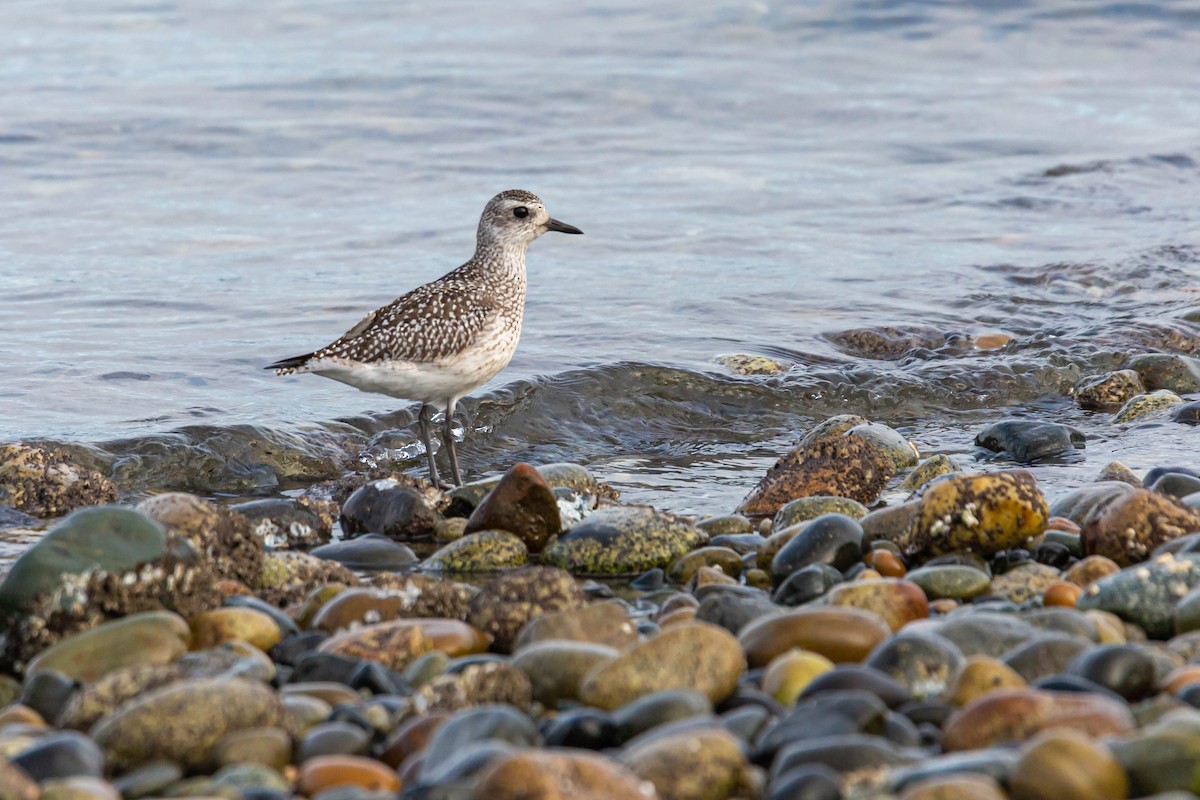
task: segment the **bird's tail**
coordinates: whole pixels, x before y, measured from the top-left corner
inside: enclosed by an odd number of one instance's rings
[[[298,356],[282,359],[267,366],[263,369],[274,370],[278,376],[292,374],[302,369],[315,353],[310,353]]]

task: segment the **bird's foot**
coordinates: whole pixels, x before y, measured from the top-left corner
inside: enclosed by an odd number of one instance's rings
[[[449,481],[440,478],[435,481],[435,485],[440,489],[447,492],[451,491],[457,487],[457,485],[450,481]]]

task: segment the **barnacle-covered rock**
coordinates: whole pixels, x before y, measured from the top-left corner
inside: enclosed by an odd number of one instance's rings
[[[358,580],[352,572],[338,563],[321,559],[299,551],[277,551],[265,554],[260,577],[251,586],[262,599],[275,605],[282,606],[303,601],[314,587],[324,584],[339,583],[351,586],[358,584]]]
[[[1032,474],[1022,468],[982,474],[950,475],[927,487],[920,501],[920,510],[911,527],[898,543],[910,555],[924,554],[937,555],[957,550],[966,550],[985,555],[1020,546],[1028,539],[1042,532],[1049,515],[1047,502]]]
[[[515,637],[526,623],[545,614],[582,607],[587,604],[586,595],[569,573],[550,567],[528,567],[504,574],[486,583],[470,602],[467,622],[493,636],[495,650],[502,652],[511,651]]]
[[[685,521],[667,513],[643,506],[602,508],[568,530],[543,552],[543,561],[577,575],[634,574],[657,567],[665,567],[685,553],[708,542],[708,535]]]
[[[246,518],[256,538],[270,549],[311,548],[329,541],[332,534],[332,525],[337,519],[339,511],[337,504],[330,500],[269,498],[240,503],[230,509]]]
[[[171,610],[186,618],[221,604],[214,572],[188,540],[168,533],[161,525],[136,511],[115,507],[97,507],[76,511],[19,558],[0,585],[0,612],[8,621],[8,637],[4,661],[18,669],[29,658],[68,635],[90,628],[105,620],[146,611]]]
[[[139,503],[136,509],[163,525],[169,532],[190,541],[197,551],[207,558],[218,575],[223,578],[231,578],[252,586],[262,570],[263,542],[253,531],[249,521],[240,514],[188,493],[171,492],[151,497]]]
[[[118,492],[107,477],[74,461],[67,455],[54,449],[22,444],[0,444],[0,506],[9,506],[38,517],[55,517],[79,507],[115,502]]]

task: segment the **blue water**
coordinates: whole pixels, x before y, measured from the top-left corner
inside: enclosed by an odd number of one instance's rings
[[[0,18],[0,438],[102,443],[163,434],[185,425],[289,430],[369,414],[397,448],[414,439],[402,404],[317,378],[275,379],[261,365],[329,342],[368,311],[468,258],[478,213],[491,194],[516,186],[538,192],[553,215],[585,229],[586,237],[546,237],[532,246],[526,332],[514,363],[465,409],[478,441],[463,452],[484,473],[519,457],[582,459],[633,496],[691,511],[727,511],[804,425],[842,409],[900,425],[926,448],[965,452],[981,421],[1017,411],[1083,424],[1099,440],[1084,462],[1049,474],[1081,481],[1113,454],[1143,467],[1195,447],[1177,439],[1191,429],[1117,435],[1052,391],[1045,371],[1086,371],[1147,347],[1120,330],[1177,318],[1200,299],[1200,45],[1200,7],[1193,3],[972,2],[472,3],[5,0]],[[1015,335],[1017,353],[880,364],[840,350],[827,334],[874,325],[925,326],[962,336],[999,332]],[[713,358],[735,352],[767,353],[794,368],[782,379],[732,377]],[[830,390],[816,370],[838,370],[845,387],[875,386],[864,395]],[[639,373],[642,363],[680,371],[681,381]]]

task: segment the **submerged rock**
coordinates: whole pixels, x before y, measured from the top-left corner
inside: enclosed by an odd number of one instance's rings
[[[54,449],[24,444],[0,444],[0,506],[11,506],[20,511],[44,518],[58,516],[80,507],[115,502],[118,496],[115,486],[105,476],[74,461],[64,453]]]
[[[1112,421],[1115,424],[1128,424],[1165,411],[1177,405],[1184,403],[1183,399],[1171,391],[1165,389],[1133,397],[1117,412]]]
[[[1082,431],[1062,424],[1023,419],[1011,419],[991,424],[976,436],[975,444],[992,451],[1004,453],[1017,462],[1027,464],[1043,459],[1059,456],[1084,446],[1085,437]]]
[[[1146,353],[1131,358],[1127,366],[1139,375],[1146,388],[1152,391],[1165,390],[1178,394],[1186,394],[1200,392],[1200,359],[1176,353]]]
[[[1114,410],[1119,408],[1132,398],[1145,392],[1145,387],[1137,371],[1126,369],[1085,377],[1075,384],[1073,391],[1076,402],[1081,408],[1091,410]]]

